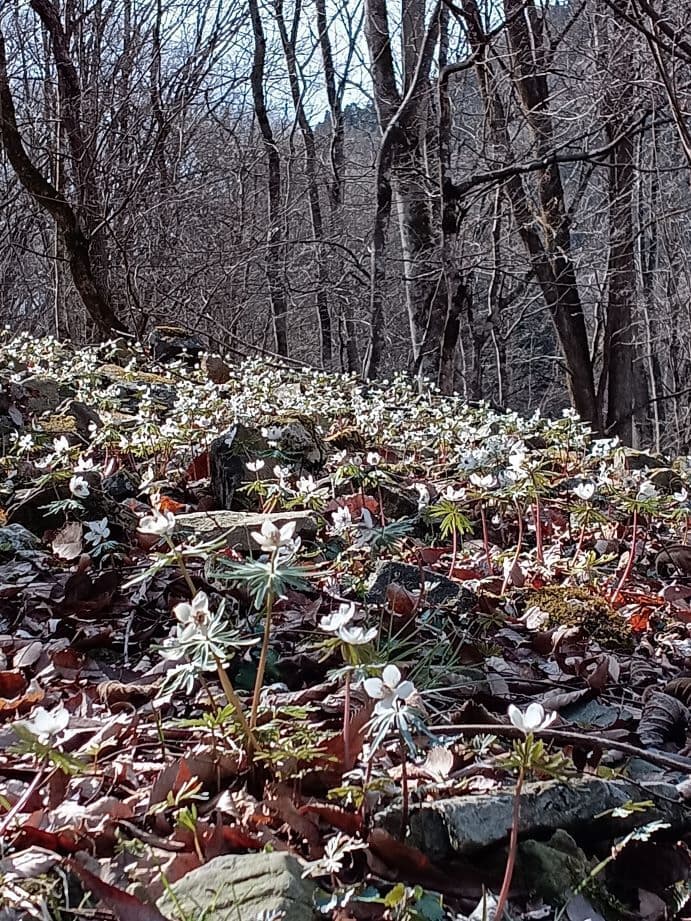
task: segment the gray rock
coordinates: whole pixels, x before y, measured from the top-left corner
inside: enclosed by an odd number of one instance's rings
[[[225,433],[213,440],[209,448],[209,457],[211,488],[216,501],[221,508],[229,509],[248,500],[244,494],[238,494],[239,488],[255,477],[246,467],[247,461],[255,461],[258,457],[266,455],[269,449],[266,441],[258,430],[237,423]]]
[[[32,375],[23,379],[21,383],[22,393],[22,404],[26,412],[33,414],[38,414],[55,411],[61,402],[68,396],[74,396],[74,391],[69,387],[69,393],[53,378]]]
[[[192,364],[198,360],[203,350],[203,346],[200,340],[182,327],[172,326],[156,326],[149,335],[149,341],[154,359],[164,363],[180,359]]]
[[[167,892],[156,903],[161,912],[172,918],[179,918],[178,904],[188,918],[203,918],[207,921],[255,921],[264,911],[268,917],[272,911],[284,921],[310,921],[319,917],[312,901],[316,886],[311,880],[303,879],[301,864],[291,855],[277,852],[269,853],[262,852],[242,855],[227,855],[216,858],[171,884],[174,900]]]
[[[220,507],[230,509],[247,507],[251,500],[238,489],[255,479],[255,475],[246,468],[247,461],[264,460],[269,471],[276,465],[291,467],[299,473],[308,471],[315,472],[325,463],[326,451],[322,439],[309,421],[290,417],[277,417],[267,421],[265,425],[254,427],[237,423],[213,441],[209,448],[210,480],[214,498]]]
[[[117,502],[123,502],[128,499],[136,497],[140,491],[140,486],[138,482],[129,471],[123,469],[104,478],[102,484],[104,493]]]
[[[14,556],[23,551],[28,551],[38,549],[40,542],[32,532],[22,525],[18,523],[13,523],[0,528],[0,556]]]
[[[573,838],[563,831],[558,829],[547,842],[528,839],[519,845],[517,870],[517,875],[530,893],[536,894],[552,905],[560,905],[567,901],[582,881],[587,878],[590,870],[590,864],[584,853],[576,844]]]
[[[217,511],[187,513],[176,516],[177,534],[188,539],[193,537],[198,542],[207,542],[225,536],[227,546],[249,552],[259,552],[259,545],[250,537],[251,533],[259,531],[264,520],[268,518],[278,527],[290,521],[296,521],[295,535],[300,537],[304,543],[315,539],[317,531],[317,518],[314,512],[298,511],[282,512],[268,515],[222,510]]]
[[[387,561],[380,564],[368,589],[366,599],[369,604],[384,604],[387,588],[392,583],[397,583],[412,592],[420,591],[420,571],[417,566],[398,562]],[[434,605],[439,605],[453,600],[463,613],[470,610],[477,601],[476,594],[438,573],[424,569],[423,573],[425,582],[433,584],[426,596],[428,602]]]
[[[691,812],[680,799],[675,787],[665,783],[652,783],[635,784],[624,780],[608,781],[597,778],[585,778],[567,783],[556,781],[526,784],[521,798],[520,834],[527,837],[540,837],[560,829],[575,835],[586,830],[589,837],[612,838],[626,833],[639,826],[654,820],[668,821],[674,830],[680,831],[691,827]],[[454,853],[472,854],[506,840],[512,823],[513,791],[508,789],[497,793],[462,796],[423,804],[411,809],[408,842],[423,851],[433,860],[442,860]],[[608,815],[600,815],[629,801],[648,799],[657,801],[655,807],[643,813],[615,819]],[[396,804],[379,815],[378,823],[395,834],[401,823],[400,806]],[[656,795],[666,797],[657,800]]]

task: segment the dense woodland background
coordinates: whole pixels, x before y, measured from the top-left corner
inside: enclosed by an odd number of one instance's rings
[[[180,322],[215,348],[240,355],[276,353],[295,361],[382,378],[400,368],[435,380],[443,390],[529,412],[557,412],[570,401],[598,430],[636,444],[683,451],[691,439],[689,371],[691,364],[691,5],[672,0],[576,0],[560,4],[526,0],[50,0],[0,0],[0,323],[82,341],[125,330],[143,337],[157,322]]]

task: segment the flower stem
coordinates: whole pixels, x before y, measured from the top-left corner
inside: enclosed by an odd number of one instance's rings
[[[632,569],[635,558],[636,545],[637,539],[638,509],[634,508],[633,512],[631,545],[628,559],[624,571],[618,584],[610,598],[610,602],[614,602],[628,579]]]
[[[541,514],[541,508],[539,496],[536,493],[534,512],[535,520],[536,542],[536,555],[538,563],[543,563],[544,559],[543,548],[543,540]]]
[[[196,593],[196,589],[188,569],[186,565],[181,551],[174,543],[172,539],[166,535],[166,541],[175,558],[179,568],[191,593],[193,599]]]
[[[399,747],[401,759],[401,786],[402,798],[401,821],[401,828],[400,835],[402,842],[405,838],[408,825],[409,809],[409,794],[407,768],[407,753],[405,743],[401,734],[399,737]]]
[[[523,535],[523,522],[522,511],[517,501],[516,505],[518,520],[518,535],[516,547],[512,561],[511,568],[507,571],[502,584],[501,595],[505,594],[507,590],[512,571],[518,562],[522,547]]]
[[[350,770],[350,742],[349,738],[350,726],[351,692],[351,674],[349,670],[345,674],[344,691],[344,705],[343,728],[344,756],[344,767],[346,771]]]
[[[271,592],[267,592],[264,630],[259,662],[258,664],[254,688],[250,720],[250,727],[253,731],[256,726],[259,705],[259,701],[262,688],[268,655],[269,644],[271,629],[271,622],[273,603],[273,597]]]
[[[449,578],[453,577],[454,568],[455,570],[458,547],[457,529],[454,527],[452,531],[452,556],[449,573]]]
[[[215,662],[219,679],[227,700],[233,706],[236,716],[241,727],[247,738],[252,750],[256,750],[257,747],[256,738],[253,732],[253,728],[248,724],[243,705],[240,700],[234,688],[220,659],[215,656]]]
[[[480,507],[481,520],[482,526],[483,544],[487,562],[489,575],[493,575],[493,566],[490,551],[487,518],[484,502],[481,502]]]
[[[494,913],[494,921],[502,921],[511,885],[516,860],[518,843],[520,814],[520,799],[525,776],[525,770],[523,764],[520,768],[515,790],[512,817],[512,823],[507,862],[496,909]]]

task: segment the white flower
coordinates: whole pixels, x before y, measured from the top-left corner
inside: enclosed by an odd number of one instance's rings
[[[69,442],[66,436],[61,436],[53,440],[53,445],[54,453],[58,455],[62,454],[68,451],[70,447]]]
[[[442,494],[443,499],[453,502],[463,499],[466,494],[466,490],[462,488],[454,489],[452,485],[448,485]]]
[[[526,452],[521,447],[509,455],[508,461],[510,466],[515,470],[522,470],[526,461]]]
[[[312,475],[308,475],[307,477],[302,477],[297,480],[296,488],[299,493],[308,498],[314,495],[319,491]]]
[[[32,449],[34,445],[33,437],[29,434],[23,434],[18,439],[18,446],[19,450],[24,451],[28,451]]]
[[[344,644],[353,646],[360,645],[365,645],[373,641],[377,634],[377,628],[371,628],[367,630],[360,626],[342,625],[337,632],[338,637]]]
[[[550,619],[550,615],[536,605],[529,606],[520,619],[529,630],[539,630],[547,624]],[[506,561],[511,563],[513,561]]]
[[[473,485],[479,489],[488,489],[494,486],[496,481],[492,474],[480,475],[482,474],[472,473],[469,478],[472,485]]]
[[[90,492],[89,485],[83,477],[76,475],[70,479],[69,486],[70,491],[76,498],[85,498],[89,496]]]
[[[590,482],[583,482],[578,484],[573,488],[573,492],[577,497],[586,502],[590,500],[594,494],[595,490],[595,485]]]
[[[420,483],[416,483],[412,485],[418,493],[418,509],[422,510],[430,504],[431,498],[429,490],[425,484]]]
[[[263,469],[265,465],[265,461],[259,458],[254,461],[247,462],[245,465],[248,470],[255,473]]]
[[[109,538],[110,532],[108,524],[108,517],[99,520],[89,521],[86,522],[88,529],[83,537],[88,543],[92,543],[96,546]]]
[[[550,725],[557,718],[557,713],[553,711],[547,714],[542,705],[538,703],[531,703],[524,713],[512,703],[508,708],[508,712],[509,718],[512,724],[526,734],[543,729]]]
[[[380,713],[396,708],[398,700],[405,702],[416,690],[414,684],[408,680],[402,680],[400,670],[394,665],[387,665],[383,670],[381,678],[376,677],[365,679],[362,684],[367,695],[376,700],[375,713]]]
[[[377,452],[371,451],[366,454],[366,460],[367,464],[373,466],[377,466],[381,461],[381,456]]]
[[[636,497],[637,501],[643,501],[653,499],[657,497],[658,493],[654,484],[649,481],[644,481],[640,486]]]
[[[323,855],[320,859],[310,862],[301,876],[305,877],[310,876],[314,877],[335,874],[339,873],[343,868],[344,859],[348,853],[365,848],[366,844],[358,839],[350,838],[338,831],[335,836],[326,842]]]
[[[78,461],[74,468],[75,472],[77,473],[89,471],[94,469],[94,462],[92,458],[86,458],[81,455]]]
[[[352,524],[352,517],[349,509],[347,506],[343,506],[332,513],[333,531],[336,535],[341,535],[345,533]]]
[[[152,515],[147,515],[141,518],[138,526],[138,530],[143,533],[161,536],[170,535],[175,531],[175,517],[171,512],[167,511],[162,512],[158,509],[154,509]]]
[[[679,491],[674,493],[673,497],[675,501],[682,505],[686,503],[688,498],[688,491],[683,486]]]
[[[42,743],[47,743],[51,736],[57,735],[65,729],[69,723],[70,715],[64,706],[60,705],[50,712],[40,706],[36,708],[32,719],[23,720],[17,722],[38,738]]]
[[[325,632],[336,633],[344,626],[350,623],[355,613],[355,604],[342,603],[337,611],[331,613],[321,618],[319,625],[320,629],[324,630]]]
[[[153,483],[155,476],[153,469],[149,466],[143,474],[140,482],[139,491],[143,492]]]
[[[296,521],[291,521],[279,528],[267,517],[262,524],[260,532],[252,532],[251,537],[260,545],[262,550],[269,552],[288,546],[292,545],[296,525]]]
[[[174,609],[175,616],[179,623],[185,628],[190,628],[190,632],[195,632],[203,629],[210,614],[209,607],[209,599],[205,592],[201,591],[195,595],[190,603],[183,602],[176,605]]]

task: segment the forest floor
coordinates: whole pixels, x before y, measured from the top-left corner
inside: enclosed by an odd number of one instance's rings
[[[0,345],[0,919],[120,919],[124,921],[309,918],[360,919],[683,919],[691,892],[691,758],[687,752],[691,697],[691,464],[621,448],[615,441],[593,438],[574,416],[526,419],[433,394],[420,396],[403,377],[366,385],[354,378],[257,362],[232,365],[214,357],[160,362],[122,342],[85,350],[4,332]]]

